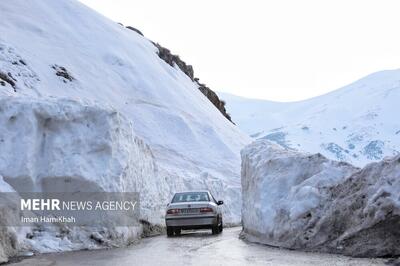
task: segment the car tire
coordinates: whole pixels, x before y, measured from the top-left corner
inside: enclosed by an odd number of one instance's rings
[[[218,229],[219,229],[219,233],[222,233],[223,231],[223,223],[221,219],[221,222]]]
[[[166,231],[167,229],[167,235],[168,237],[172,237],[174,232],[173,228],[168,226],[167,227]]]
[[[217,225],[213,225],[212,228],[212,234],[215,235],[219,233],[219,229],[218,224]]]
[[[181,229],[179,228],[178,228],[174,229],[175,236],[176,234],[177,236],[181,235]]]

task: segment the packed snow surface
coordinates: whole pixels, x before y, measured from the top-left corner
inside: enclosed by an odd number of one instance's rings
[[[395,256],[400,254],[400,156],[389,158],[377,163],[372,163],[361,169],[354,167],[347,163],[330,160],[319,154],[306,154],[291,150],[265,140],[257,140],[242,150],[243,234],[248,240],[286,248],[339,253],[354,256],[372,257],[379,256]]]
[[[210,237],[209,232],[185,232],[184,237],[172,238],[167,238],[163,236],[157,236],[145,239],[136,245],[125,248],[88,252],[82,251],[42,255],[27,259],[10,265],[15,266],[54,266],[55,261],[57,266],[81,265],[83,261],[85,265],[108,266],[112,265],[125,266],[140,265],[216,265],[243,266],[308,266],[312,265],[325,266],[388,266],[387,260],[380,259],[351,258],[338,255],[303,252],[275,248],[264,245],[256,245],[245,242],[238,238],[240,227],[224,228],[224,232],[216,237]],[[171,247],[175,255],[171,256]]]
[[[106,191],[138,190],[141,195],[141,219],[162,226],[165,207],[175,191],[197,189],[209,189],[217,199],[225,200],[224,211],[226,223],[239,223],[241,206],[240,179],[240,150],[250,139],[223,116],[198,89],[197,85],[177,67],[173,68],[158,57],[156,47],[142,36],[102,16],[76,1],[70,0],[2,0],[0,4],[0,126],[0,173],[8,185],[18,192],[30,190],[45,191],[73,190],[79,188]],[[54,239],[58,244],[52,243],[46,235],[52,232],[43,232],[35,239],[49,240],[46,244],[32,244],[39,251],[45,246],[46,251],[67,249],[61,244],[70,239]]]
[[[349,162],[358,166],[365,166],[368,162],[378,161],[387,156],[393,156],[400,153],[400,121],[398,117],[400,110],[400,70],[391,70],[374,73],[349,85],[325,95],[302,101],[285,103],[262,100],[248,99],[227,94],[219,93],[227,103],[227,107],[235,121],[241,129],[256,139],[261,138],[268,139],[285,147],[313,153],[320,153],[331,159]]]

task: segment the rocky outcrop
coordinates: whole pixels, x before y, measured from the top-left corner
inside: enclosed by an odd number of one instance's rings
[[[210,101],[228,120],[232,122],[231,117],[227,112],[225,106],[225,102],[219,98],[217,94],[204,84],[200,83],[198,78],[194,78],[194,71],[192,66],[187,64],[181,60],[179,56],[171,53],[170,50],[164,47],[157,43],[152,42],[159,50],[158,54],[160,58],[170,65],[173,66],[176,64],[188,77],[198,84],[199,89]]]
[[[227,119],[233,123],[233,122],[229,113],[227,113],[225,106],[226,105],[225,101],[221,100],[216,93],[206,86],[206,85],[199,82],[199,79],[195,78],[195,82],[199,85],[199,89],[213,104]]]
[[[13,87],[14,91],[16,91],[15,84],[14,80],[12,78],[11,73],[6,74],[0,71],[0,85],[5,86],[6,84],[7,83]]]
[[[170,50],[164,47],[157,43],[153,42],[153,43],[158,49],[158,56],[167,63],[171,66],[174,67],[175,64],[192,80],[194,81],[194,73],[193,68],[191,65],[187,65],[184,61],[182,61],[178,55],[176,55],[172,54]]]
[[[400,255],[400,156],[370,164],[361,170],[348,164],[329,160],[319,154],[306,154],[290,150],[264,140],[259,140],[246,147],[242,152],[242,180],[243,206],[242,210],[243,228],[242,236],[251,241],[292,249],[338,253],[352,256],[365,257],[396,256]]]
[[[228,120],[232,122],[231,117],[227,112],[225,106],[225,102],[219,98],[217,94],[204,84],[199,82],[199,79],[194,76],[194,71],[192,66],[187,64],[177,55],[172,54],[170,50],[162,46],[158,43],[152,42],[158,49],[158,56],[168,64],[173,67],[176,65],[193,81],[197,84],[199,89],[210,101]],[[131,26],[125,27],[133,31],[134,31],[143,36],[142,32]]]
[[[142,32],[139,30],[131,26],[127,26],[126,28],[136,32],[137,33],[143,36],[144,36]],[[123,26],[121,23],[119,24]]]

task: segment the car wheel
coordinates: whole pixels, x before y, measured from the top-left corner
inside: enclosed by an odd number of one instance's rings
[[[219,226],[219,233],[222,233],[223,229],[223,223],[222,220]]]
[[[181,229],[179,228],[178,228],[174,229],[175,236],[176,234],[178,237],[181,233]]]
[[[167,236],[169,237],[173,236],[173,228],[168,226],[167,227]]]
[[[212,234],[214,235],[219,233],[219,230],[218,225],[213,225],[212,228]]]

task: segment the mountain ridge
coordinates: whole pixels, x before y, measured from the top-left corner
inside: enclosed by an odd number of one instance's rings
[[[369,162],[380,160],[387,156],[397,155],[400,150],[400,134],[400,125],[395,116],[400,110],[395,100],[400,99],[400,69],[375,72],[348,85],[326,94],[301,101],[287,103],[253,99],[247,99],[223,93],[218,93],[227,101],[227,105],[240,128],[254,138],[265,138],[286,147],[315,153],[320,152],[331,159],[347,161],[361,167]]]

